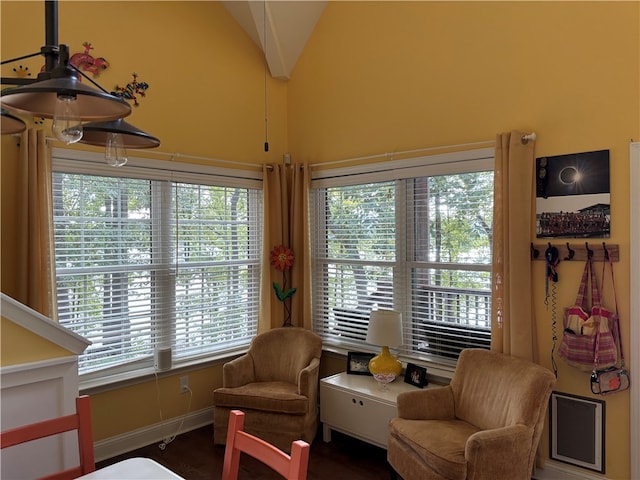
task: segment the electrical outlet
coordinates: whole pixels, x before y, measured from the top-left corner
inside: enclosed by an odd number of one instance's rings
[[[183,376],[181,377],[180,378],[180,393],[184,394],[189,392],[189,380],[188,376]]]

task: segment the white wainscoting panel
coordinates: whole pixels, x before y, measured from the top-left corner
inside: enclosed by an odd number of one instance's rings
[[[3,430],[64,415],[75,412],[75,399],[78,394],[78,370],[77,357],[73,355],[54,359],[10,366],[0,368],[0,377],[2,405],[1,412],[1,424]],[[0,477],[15,480],[35,478],[67,468],[78,464],[77,437],[73,431],[61,436],[44,439],[0,450]]]

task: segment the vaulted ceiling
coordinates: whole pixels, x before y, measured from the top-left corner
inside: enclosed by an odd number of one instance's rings
[[[280,79],[289,79],[292,71],[328,1],[278,1],[268,0],[258,1],[230,0],[222,2],[225,7],[253,40],[263,50],[272,77]]]

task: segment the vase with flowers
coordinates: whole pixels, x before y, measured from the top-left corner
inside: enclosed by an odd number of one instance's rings
[[[276,270],[282,272],[283,279],[282,288],[277,282],[273,282],[273,286],[277,299],[283,303],[285,315],[283,326],[292,326],[291,319],[291,314],[290,299],[297,289],[295,288],[287,288],[287,273],[293,266],[295,257],[293,250],[283,245],[280,245],[273,248],[270,253],[270,263],[274,266]]]

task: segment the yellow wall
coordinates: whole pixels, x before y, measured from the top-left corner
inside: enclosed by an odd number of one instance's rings
[[[640,137],[640,2],[329,2],[291,77],[288,93],[289,140],[292,157],[316,163],[411,149],[491,140],[500,132],[521,129],[537,132],[536,157],[605,149],[610,150],[612,231],[609,243],[619,244],[621,261],[614,265],[625,352],[629,353],[629,141]],[[629,396],[627,392],[606,397],[606,478],[626,479],[629,475]],[[534,294],[540,362],[551,369],[550,356],[552,343],[551,312],[544,306],[544,262],[534,263]],[[559,265],[558,307],[573,305],[583,265],[566,262]],[[589,374],[576,371],[559,361],[558,391],[590,396]],[[548,435],[543,433],[543,452],[547,453]]]
[[[98,394],[92,396],[94,435],[96,440],[104,439],[159,423],[161,419],[165,420],[212,406],[213,389],[222,386],[222,369],[219,365],[213,367],[184,372],[177,375],[161,376],[158,379]],[[189,386],[193,393],[190,405],[190,394],[179,394],[180,376],[189,375]],[[167,430],[166,437],[172,436],[178,432]]]
[[[16,365],[72,355],[70,352],[47,340],[17,325],[2,316],[0,326],[0,365],[5,366]]]
[[[264,154],[263,56],[218,2],[65,2],[60,5],[60,39],[78,51],[83,41],[92,41],[95,55],[106,56],[113,66],[99,77],[105,87],[128,82],[133,71],[150,84],[149,94],[128,121],[162,139],[161,151],[262,163],[279,161],[283,152],[290,151],[294,161],[321,162],[424,147],[490,140],[498,133],[518,128],[537,132],[536,156],[609,149],[611,154],[612,243],[619,244],[621,261],[615,264],[618,295],[625,349],[629,353],[629,232],[628,141],[640,138],[640,3],[627,2],[329,2],[288,82],[268,80],[270,153]],[[103,439],[158,421],[154,381],[94,396],[95,438]],[[1,1],[2,24],[2,59],[39,49],[43,39],[42,3]],[[623,479],[629,476],[629,395],[624,393],[607,397],[606,454],[607,479]],[[12,169],[10,147],[2,141],[2,290],[11,289],[11,272],[5,270],[14,219],[7,201],[13,194]],[[535,292],[540,362],[550,368],[551,318],[544,304],[544,263],[535,262]],[[220,366],[189,373],[194,394],[193,411],[211,404],[211,391],[221,383]],[[565,262],[559,266],[558,306],[573,304],[581,265]],[[559,363],[558,391],[589,396],[588,376]],[[177,376],[160,379],[164,418],[179,414],[185,398],[177,393]],[[323,368],[331,374],[340,362],[331,358]]]

